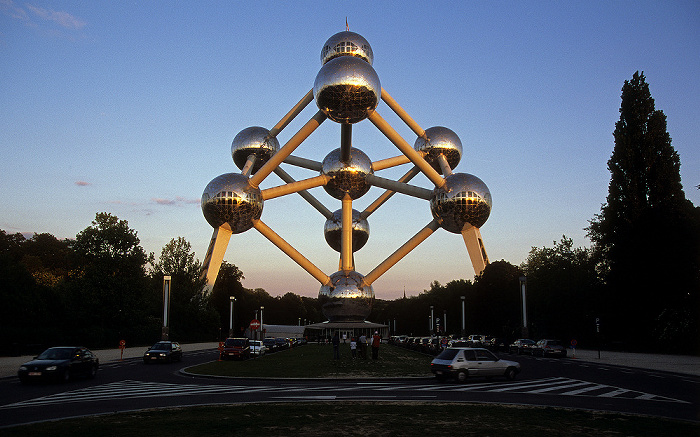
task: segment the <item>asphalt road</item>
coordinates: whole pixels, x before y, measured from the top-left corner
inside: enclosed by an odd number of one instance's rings
[[[491,380],[473,378],[463,385],[452,382],[441,383],[432,378],[390,379],[311,379],[307,380],[202,378],[182,374],[179,369],[217,359],[216,349],[186,353],[181,363],[145,366],[139,358],[103,364],[95,380],[77,380],[62,384],[22,386],[16,378],[0,379],[0,427],[62,418],[154,408],[195,405],[285,401],[336,401],[359,400],[395,401],[476,402],[551,406],[641,414],[700,422],[700,377],[690,375],[587,362],[571,359],[544,358],[503,354],[501,358],[519,361],[523,370],[513,382],[498,378]]]

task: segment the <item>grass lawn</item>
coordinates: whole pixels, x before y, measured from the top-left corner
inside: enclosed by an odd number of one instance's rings
[[[381,345],[378,360],[372,360],[370,349],[368,347],[368,359],[351,358],[349,344],[340,344],[340,360],[334,360],[332,346],[314,344],[310,344],[266,355],[260,358],[242,361],[215,361],[186,369],[191,373],[223,376],[276,378],[285,377],[289,378],[380,377],[398,377],[431,376],[430,363],[433,357],[394,346]]]
[[[64,437],[70,435],[83,435],[109,437],[147,436],[151,437],[170,436],[184,437],[209,435],[222,436],[300,436],[309,437],[348,436],[379,437],[383,436],[418,437],[433,436],[530,437],[556,436],[579,437],[635,436],[640,437],[679,436],[700,436],[700,425],[643,417],[548,408],[503,406],[460,403],[426,403],[344,402],[310,403],[244,404],[143,411],[67,420],[3,429],[3,437]]]

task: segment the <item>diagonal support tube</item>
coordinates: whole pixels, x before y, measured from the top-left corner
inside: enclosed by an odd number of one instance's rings
[[[270,136],[275,137],[313,100],[313,88],[270,130]]]
[[[364,278],[363,282],[367,285],[370,285],[383,274],[409,253],[432,234],[436,230],[441,226],[437,220],[433,220],[384,261],[368,274]]]
[[[410,129],[414,131],[418,137],[425,137],[425,131],[412,118],[388,93],[383,87],[381,90],[381,99],[407,124]]]
[[[368,118],[390,141],[420,169],[437,188],[442,187],[446,182],[442,177],[423,157],[419,152],[415,150],[374,110]]]
[[[264,179],[280,164],[327,118],[323,112],[319,111],[287,142],[287,143],[264,164],[248,181],[249,185],[257,188]]]
[[[331,218],[333,214],[330,210],[326,208],[323,204],[310,193],[306,190],[302,190],[297,193],[304,199],[313,207],[317,210],[327,219]],[[292,177],[281,168],[277,167],[274,171],[285,183],[294,183],[295,181]]]
[[[395,192],[391,190],[387,190],[381,195],[360,214],[360,219],[366,219],[383,204],[392,197]],[[398,182],[403,183],[407,183],[421,171],[415,166],[405,174],[400,178],[399,177]]]
[[[433,197],[433,191],[424,188],[411,185],[384,178],[371,174],[366,174],[366,181],[372,185],[415,197],[426,200],[431,200]]]
[[[271,242],[286,254],[294,261],[316,279],[323,285],[329,285],[331,282],[330,278],[294,248],[260,220],[252,220],[253,227],[257,230]]]
[[[299,192],[320,186],[326,185],[331,178],[330,176],[324,175],[320,175],[318,176],[299,181],[294,182],[283,185],[262,190],[262,194],[263,200],[267,200],[282,196]]]

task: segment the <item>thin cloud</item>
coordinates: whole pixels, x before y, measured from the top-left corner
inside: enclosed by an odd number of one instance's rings
[[[92,185],[91,183],[84,181],[76,181],[75,184],[77,186],[88,186]]]
[[[62,27],[69,29],[74,29],[79,30],[86,26],[86,23],[78,18],[66,12],[60,11],[56,11],[49,9],[45,9],[27,3],[26,7],[39,18],[56,23]]]
[[[159,205],[174,206],[178,206],[184,204],[199,204],[201,200],[197,199],[190,199],[180,196],[178,196],[173,199],[159,198],[152,198],[151,201]]]
[[[16,6],[12,0],[0,0],[0,11],[14,19],[22,21],[26,23],[30,21],[26,11],[20,7]]]

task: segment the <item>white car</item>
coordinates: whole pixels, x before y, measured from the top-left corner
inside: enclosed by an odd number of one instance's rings
[[[502,360],[486,349],[480,348],[449,347],[442,351],[431,363],[431,372],[435,375],[438,380],[444,380],[448,378],[453,378],[460,382],[465,382],[469,377],[480,376],[484,377],[503,376],[507,379],[512,380],[520,371],[520,364],[514,361]]]
[[[250,351],[251,355],[256,356],[260,356],[264,355],[267,351],[267,347],[264,345],[262,341],[258,340],[251,340],[250,343]]]

